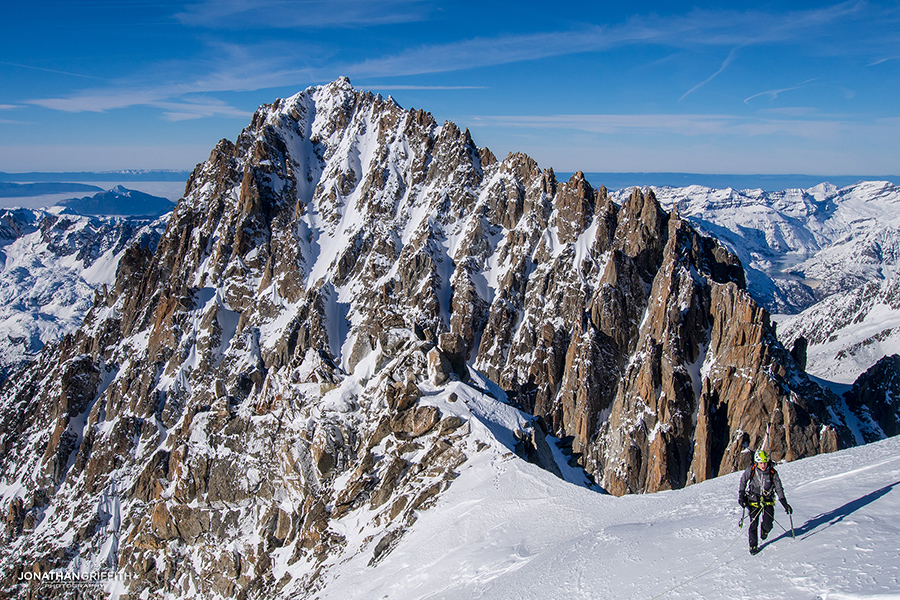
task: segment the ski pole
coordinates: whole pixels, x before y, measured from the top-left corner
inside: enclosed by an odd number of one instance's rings
[[[788,531],[780,522],[773,518],[774,523],[776,523],[786,534]]]

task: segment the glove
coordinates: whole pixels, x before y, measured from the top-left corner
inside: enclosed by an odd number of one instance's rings
[[[743,508],[747,508],[749,504],[746,494],[740,494],[739,497],[739,505]]]
[[[787,514],[791,515],[793,511],[792,508],[785,499],[781,499],[781,503],[784,509]]]

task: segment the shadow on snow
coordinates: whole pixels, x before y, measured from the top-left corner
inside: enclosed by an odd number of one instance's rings
[[[805,535],[805,539],[840,522],[846,517],[877,500],[891,491],[895,486],[900,485],[900,480],[849,502],[828,512],[817,515],[802,525],[794,529],[794,533],[798,537]],[[772,543],[781,538],[790,536],[790,532],[786,531],[768,543]]]

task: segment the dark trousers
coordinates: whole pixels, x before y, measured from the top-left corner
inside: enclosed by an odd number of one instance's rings
[[[761,500],[750,506],[749,513],[750,517],[749,540],[749,546],[752,548],[758,546],[758,537],[757,530],[760,519],[762,516],[761,531],[764,537],[773,529],[774,513],[774,504],[764,504]]]

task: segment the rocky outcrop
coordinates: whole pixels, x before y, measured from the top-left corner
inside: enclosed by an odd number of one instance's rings
[[[883,358],[859,377],[850,391],[844,393],[844,400],[860,424],[860,434],[866,443],[900,434],[900,355],[890,355]]]
[[[768,432],[768,444],[777,458],[790,460],[836,449],[849,438],[847,428],[834,429],[825,408],[835,401],[808,381],[788,353],[777,343],[767,315],[743,289],[743,273],[736,259],[711,240],[700,236],[675,214],[668,221],[667,231],[651,233],[667,242],[656,255],[644,257],[643,276],[655,270],[642,322],[632,342],[634,348],[609,407],[610,414],[589,446],[592,466],[609,491],[617,493],[671,489],[746,467],[751,461],[751,451],[761,446]],[[641,248],[638,243],[623,247]],[[649,233],[649,226],[637,230]]]

